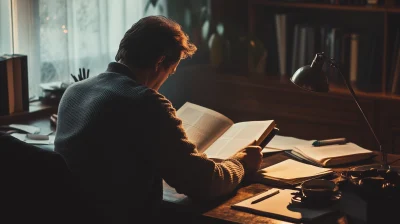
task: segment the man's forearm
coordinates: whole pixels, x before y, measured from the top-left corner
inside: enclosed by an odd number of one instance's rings
[[[209,193],[211,197],[219,196],[228,194],[232,192],[240,183],[243,179],[245,174],[243,165],[239,161],[235,159],[229,159],[217,164],[216,164],[214,176]]]

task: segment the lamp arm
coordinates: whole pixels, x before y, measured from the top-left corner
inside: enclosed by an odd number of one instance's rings
[[[358,99],[352,87],[348,81],[346,79],[334,60],[329,58],[325,57],[330,64],[330,66],[334,68],[338,71],[342,78],[346,86],[350,92],[355,102],[367,124],[376,141],[377,142],[379,147],[379,151],[381,152],[383,164],[386,168],[387,166],[387,156],[385,152],[384,152],[381,144],[371,125],[368,120],[360,105],[358,101]]]

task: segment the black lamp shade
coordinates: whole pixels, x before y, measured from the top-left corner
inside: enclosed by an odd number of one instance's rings
[[[324,58],[323,54],[316,54],[316,55],[311,65],[307,65],[300,68],[294,73],[291,79],[292,82],[301,88],[309,91],[318,92],[329,92],[329,87],[328,80],[326,75],[322,69],[324,62]]]

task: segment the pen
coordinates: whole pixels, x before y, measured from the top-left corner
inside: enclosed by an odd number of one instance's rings
[[[277,190],[273,192],[257,199],[251,202],[251,204],[254,204],[264,200],[277,194],[281,191]]]
[[[338,138],[334,139],[320,140],[318,140],[312,143],[312,145],[317,147],[319,146],[323,146],[337,144],[346,144],[347,142],[346,138]]]

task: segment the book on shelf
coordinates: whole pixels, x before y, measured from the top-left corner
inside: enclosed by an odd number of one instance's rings
[[[283,76],[287,74],[286,68],[287,68],[286,54],[287,52],[286,35],[286,29],[287,31],[286,24],[286,14],[275,14],[276,30],[276,36],[278,49],[279,63],[279,73],[282,77]]]
[[[382,87],[381,73],[382,61],[378,59],[383,57],[383,52],[380,46],[383,37],[377,36],[375,32],[364,28],[354,28],[343,25],[318,23],[319,22],[311,23],[302,22],[302,13],[289,12],[283,13],[279,13],[273,14],[273,18],[266,17],[266,23],[270,26],[263,25],[263,32],[260,32],[260,37],[266,44],[268,52],[266,73],[270,75],[284,75],[292,76],[298,68],[311,64],[317,52],[324,52],[326,56],[335,60],[345,78],[353,84],[359,90],[367,92],[380,92]],[[325,63],[323,70],[326,72],[330,83],[344,87],[343,81],[335,69],[332,69],[329,63]]]
[[[17,54],[7,55],[8,54],[0,56],[0,115],[8,115],[29,110],[29,98],[27,60],[27,55],[21,55]]]
[[[396,34],[395,41],[394,41],[392,57],[391,68],[389,76],[392,78],[387,79],[391,81],[392,82],[388,85],[389,87],[390,84],[391,88],[390,92],[393,94],[398,94],[400,93],[399,89],[400,83],[399,75],[400,77],[400,29],[397,29]]]
[[[274,120],[247,121],[236,123],[226,116],[216,111],[187,101],[184,105],[177,110],[177,115],[182,121],[183,127],[187,135],[188,139],[196,145],[199,152],[204,153],[210,158],[219,159],[226,159],[247,146],[252,145],[257,145],[263,148],[279,130]]]
[[[352,163],[357,162],[371,158],[377,155],[373,151],[363,148],[355,144],[350,142],[345,144],[338,144],[322,146],[304,145],[299,145],[295,147],[290,151],[285,151],[290,155],[300,160],[300,161],[307,162],[316,166],[324,167],[328,167]]]
[[[307,180],[319,178],[332,174],[334,172],[329,168],[324,168],[304,163],[291,159],[286,159],[286,160],[260,170],[254,175],[250,177],[249,181],[254,182],[261,183],[277,187],[292,188]]]

